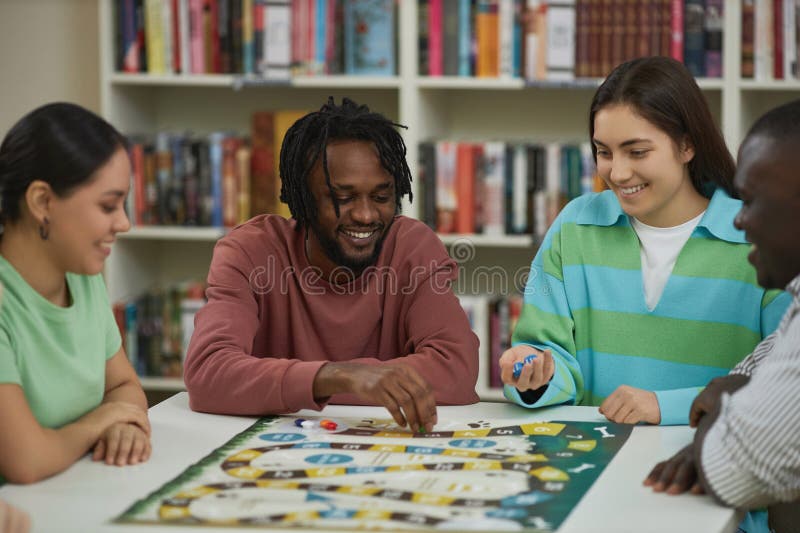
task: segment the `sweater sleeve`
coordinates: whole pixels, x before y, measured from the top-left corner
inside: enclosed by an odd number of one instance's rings
[[[410,354],[395,361],[403,361],[411,366],[429,383],[434,387],[437,404],[446,405],[460,405],[474,403],[479,399],[475,391],[478,371],[478,340],[471,328],[465,313],[450,286],[456,274],[452,263],[439,268],[416,288],[405,316],[405,326],[408,340],[404,351]]]
[[[503,390],[506,398],[520,405],[532,408],[560,404],[578,404],[583,396],[583,378],[576,356],[576,344],[574,334],[574,319],[568,303],[562,268],[561,251],[561,225],[565,214],[563,210],[549,230],[532,264],[525,290],[522,312],[512,337],[512,345],[529,345],[541,350],[550,349],[554,360],[555,368],[554,376],[544,390],[536,390],[540,395],[531,403],[527,403],[517,388],[506,385]]]
[[[222,414],[253,415],[288,413],[305,408],[320,409],[324,406],[313,398],[313,379],[324,361],[312,362],[270,357],[257,357],[252,354],[253,342],[264,317],[260,317],[256,293],[250,282],[250,273],[255,272],[254,263],[235,240],[226,237],[216,245],[208,276],[207,303],[196,315],[194,332],[186,355],[184,379],[190,395],[190,405],[193,410]]]
[[[777,327],[791,300],[788,293],[776,290],[765,291],[762,299],[761,314],[762,335],[766,336],[753,352],[740,362],[730,373],[751,375],[753,370],[760,362],[761,358],[769,352],[774,341],[773,332]],[[688,424],[688,416],[693,400],[702,389],[702,387],[690,387],[681,389],[655,391],[661,413],[661,425],[679,425]]]

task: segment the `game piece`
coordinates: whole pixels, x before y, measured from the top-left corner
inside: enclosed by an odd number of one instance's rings
[[[336,429],[338,427],[336,423],[332,421],[325,419],[320,422],[320,427],[327,430],[332,431]]]
[[[306,420],[305,419],[299,418],[297,419],[295,419],[294,424],[298,427],[302,427],[302,423]]]
[[[526,356],[523,362],[518,362],[514,364],[513,369],[513,377],[516,379],[520,377],[523,367],[531,362],[536,358],[536,354],[531,354]]]
[[[302,429],[310,429],[314,428],[317,424],[315,421],[311,420],[304,420],[301,424]]]

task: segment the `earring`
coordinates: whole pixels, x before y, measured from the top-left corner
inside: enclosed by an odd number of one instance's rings
[[[39,226],[39,234],[41,239],[44,240],[48,240],[49,236],[49,221],[46,216],[43,219],[43,224]]]

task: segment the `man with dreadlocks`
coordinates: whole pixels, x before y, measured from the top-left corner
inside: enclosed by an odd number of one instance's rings
[[[405,159],[406,147],[393,122],[346,98],[337,106],[331,97],[322,108],[299,119],[287,132],[280,152],[281,198],[290,208],[292,219],[263,214],[238,227],[217,243],[208,276],[207,305],[198,313],[185,364],[185,379],[192,409],[206,412],[249,415],[289,413],[305,408],[320,409],[328,402],[385,406],[399,425],[429,432],[436,422],[436,404],[468,404],[478,400],[474,387],[477,377],[477,340],[450,286],[457,276],[456,266],[435,234],[421,222],[398,215],[403,196],[411,197],[410,172]]]

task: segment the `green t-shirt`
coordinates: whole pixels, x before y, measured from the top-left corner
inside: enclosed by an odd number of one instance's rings
[[[5,286],[0,307],[0,383],[13,383],[21,385],[29,405],[38,422],[45,428],[58,428],[79,418],[100,404],[104,395],[106,362],[121,348],[121,337],[113,316],[102,275],[89,276],[67,273],[66,278],[71,298],[70,307],[60,307],[48,301],[31,287],[5,258],[0,255],[0,281]]]

